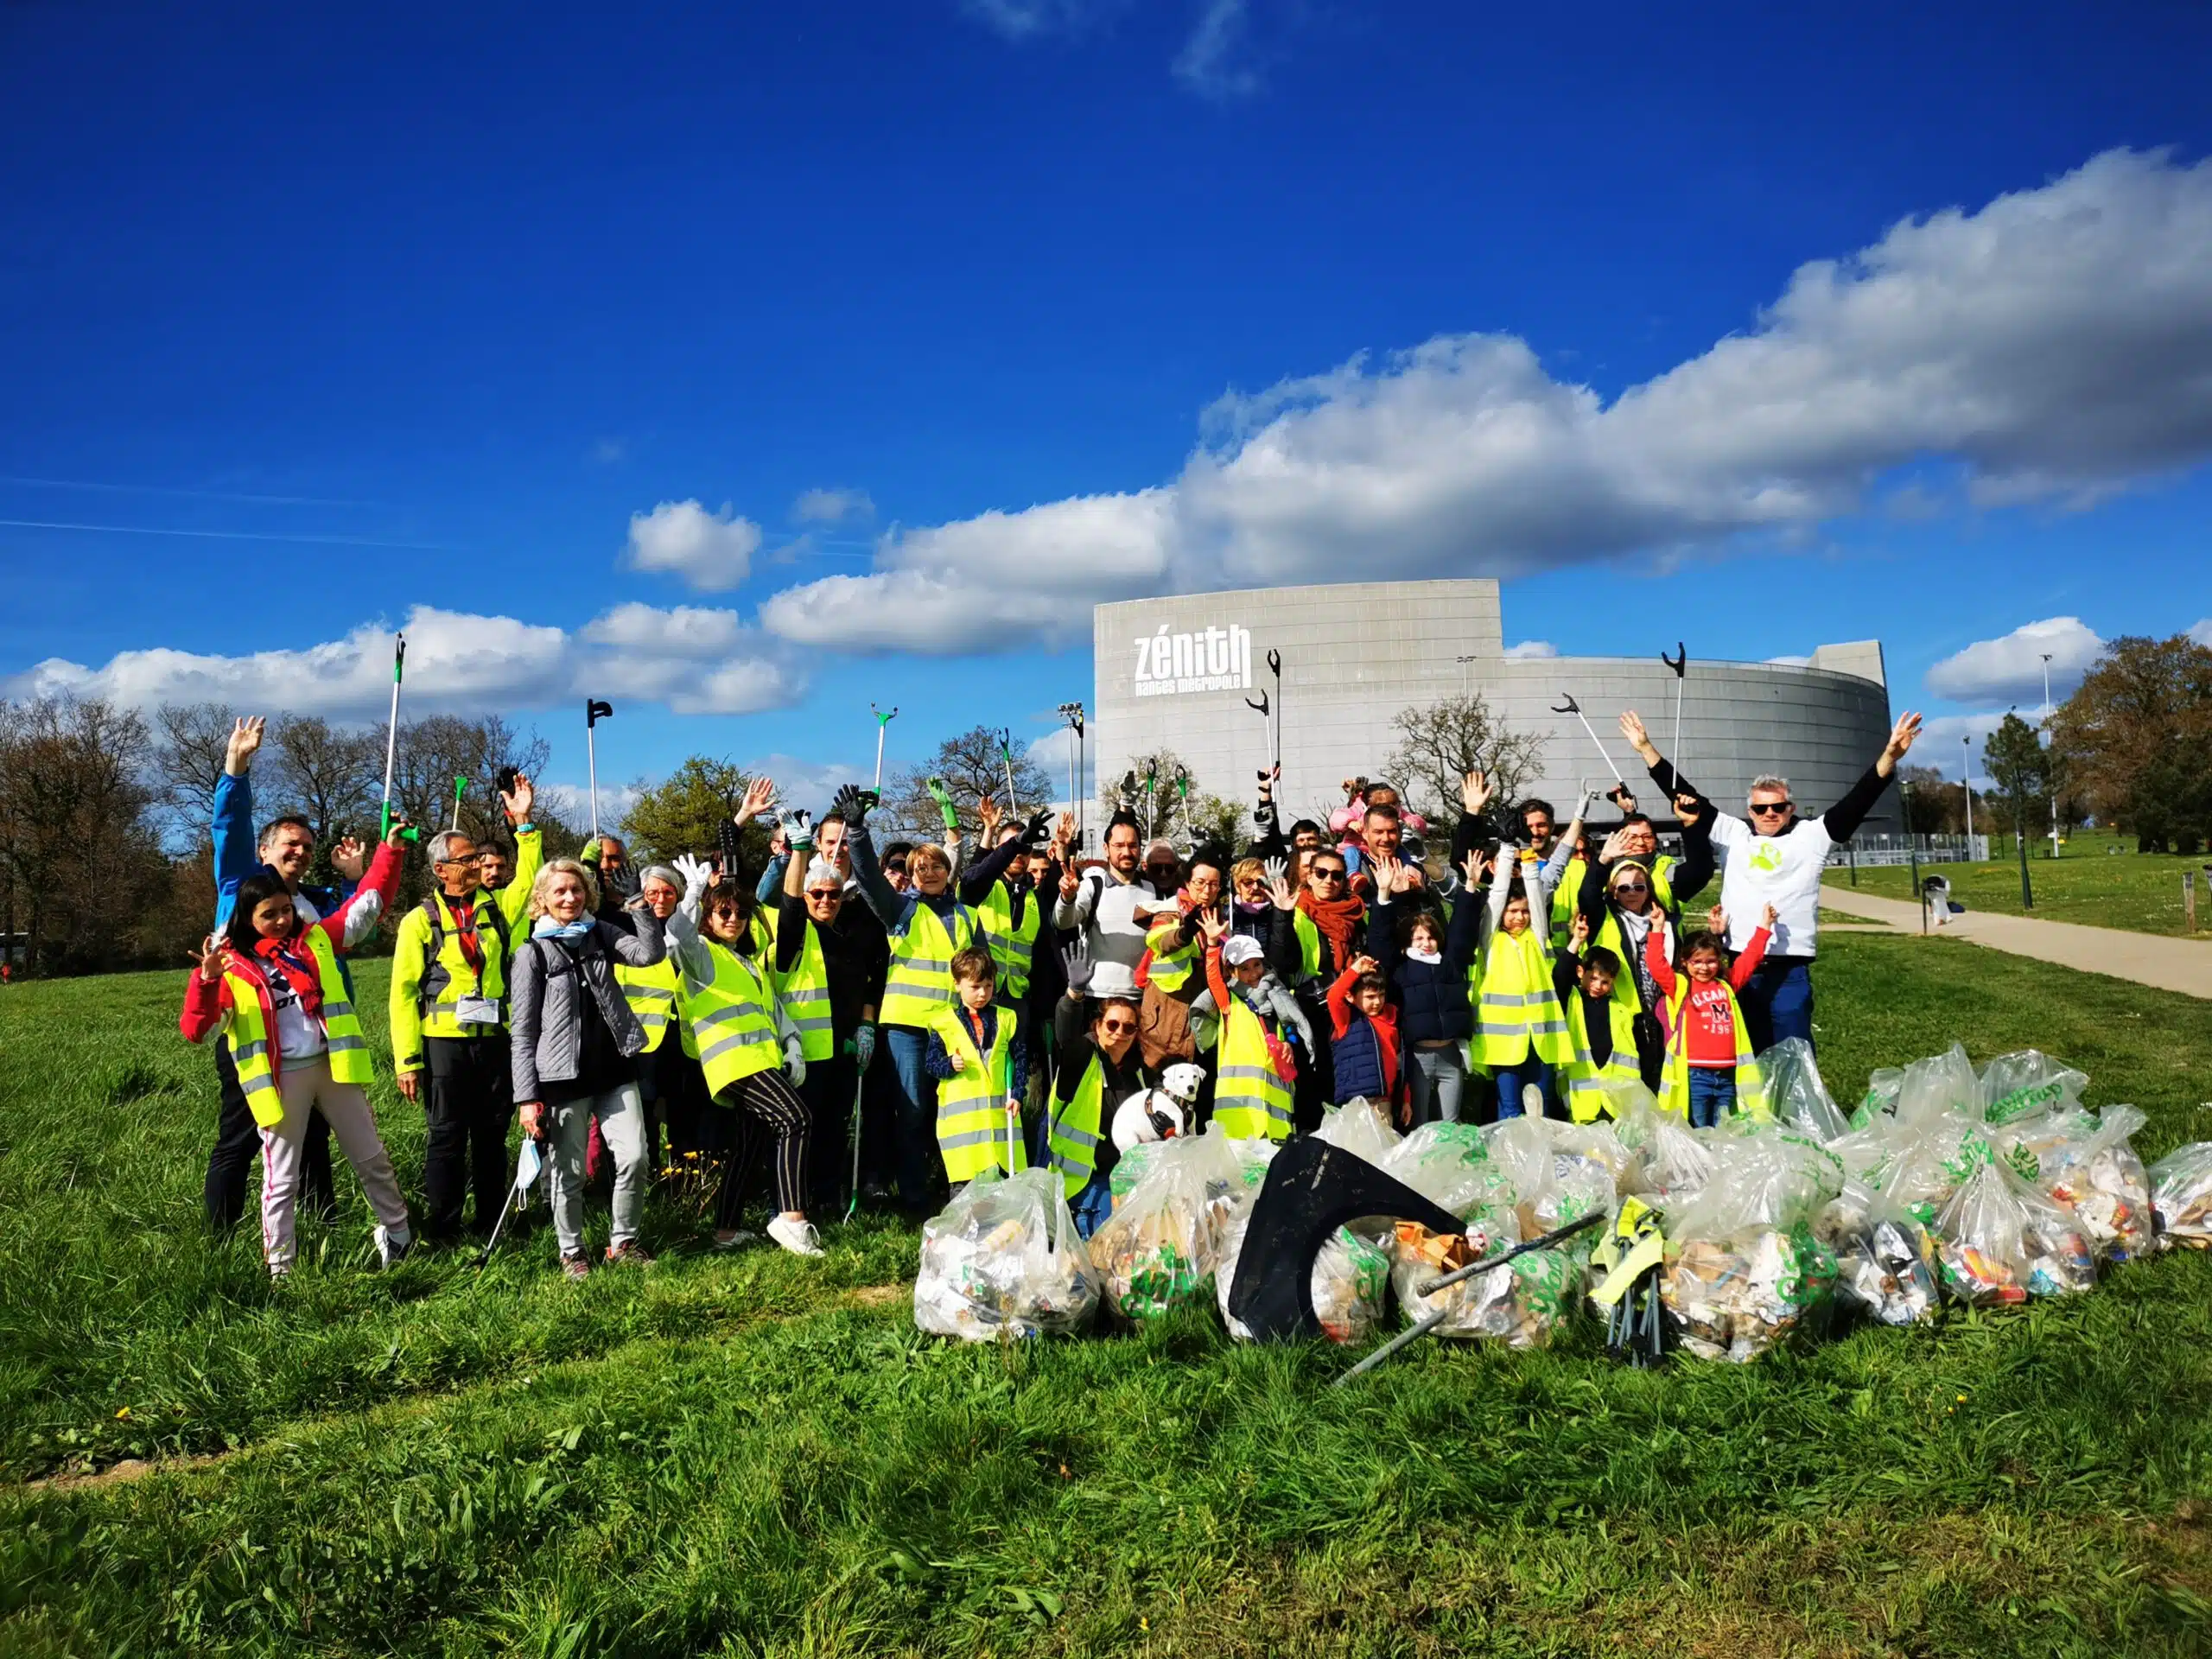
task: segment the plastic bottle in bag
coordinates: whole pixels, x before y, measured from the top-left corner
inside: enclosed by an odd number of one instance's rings
[[[1065,1199],[1064,1182],[1056,1172],[1039,1167],[1001,1179],[993,1170],[970,1182],[925,1225],[914,1298],[916,1323],[923,1331],[971,1341],[1052,1333],[1076,1334],[1090,1327],[1100,1299],[1100,1283]]]
[[[2072,1215],[1999,1160],[1984,1162],[1951,1198],[1934,1227],[1946,1288],[1963,1301],[1981,1306],[2020,1302],[2029,1295],[2083,1292],[2094,1287],[2096,1264],[2088,1241]]]
[[[1810,1137],[1774,1122],[1738,1118],[1713,1133],[1715,1170],[1701,1191],[1669,1214],[1661,1294],[1684,1350],[1696,1356],[1740,1363],[1755,1357],[1793,1333],[1813,1324],[1829,1303],[1836,1277],[1836,1260],[1813,1230],[1816,1211],[1840,1192],[1845,1177],[1840,1160]]]
[[[2146,1115],[2130,1104],[2104,1107],[2094,1128],[2085,1135],[2063,1141],[2038,1156],[2040,1183],[2049,1194],[2072,1210],[2100,1258],[2120,1263],[2154,1249],[2155,1230],[2148,1174],[2131,1143],[2131,1136],[2146,1125]]]
[[[2180,1147],[2152,1166],[2148,1173],[2161,1244],[2177,1243],[2197,1249],[2212,1248],[2212,1142],[2194,1142]]]
[[[1815,1224],[1815,1233],[1836,1257],[1838,1299],[1885,1325],[1904,1325],[1935,1318],[1940,1301],[1939,1270],[1934,1238],[1917,1218],[1871,1189],[1847,1179],[1840,1193],[1821,1210]]]
[[[1245,1179],[1247,1166],[1228,1137],[1213,1126],[1203,1135],[1158,1142],[1141,1174],[1089,1242],[1091,1258],[1103,1277],[1108,1301],[1122,1318],[1140,1321],[1185,1305],[1202,1305],[1211,1299],[1230,1223],[1251,1189]]]

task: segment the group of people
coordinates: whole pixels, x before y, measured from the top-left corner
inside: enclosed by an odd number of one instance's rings
[[[938,789],[943,838],[874,842],[873,792],[847,786],[817,817],[755,779],[734,817],[739,826],[775,814],[768,866],[747,883],[734,849],[634,870],[613,836],[576,860],[543,857],[526,777],[502,791],[513,853],[447,831],[423,842],[435,887],[398,925],[390,995],[393,1065],[401,1093],[426,1113],[423,1235],[444,1243],[491,1228],[506,1198],[512,1122],[543,1143],[563,1271],[584,1276],[584,1194],[595,1166],[611,1174],[609,1263],[649,1261],[639,1236],[646,1189],[663,1154],[721,1156],[714,1244],[738,1247],[751,1173],[768,1153],[771,1239],[799,1255],[821,1253],[810,1216],[849,1195],[924,1214],[988,1169],[1053,1167],[1085,1236],[1109,1212],[1116,1109],[1133,1099],[1177,1106],[1151,1125],[1280,1139],[1318,1126],[1325,1104],[1363,1098],[1413,1123],[1604,1110],[1609,1086],[1634,1078],[1696,1124],[1764,1106],[1756,1054],[1784,1037],[1810,1038],[1820,870],[1872,806],[1920,729],[1910,714],[1842,802],[1802,819],[1783,778],[1754,779],[1744,817],[1721,810],[1661,756],[1632,710],[1619,721],[1680,827],[1675,855],[1624,784],[1611,792],[1618,821],[1594,826],[1588,791],[1564,826],[1540,798],[1500,807],[1484,773],[1467,773],[1447,857],[1430,854],[1427,825],[1388,785],[1355,779],[1331,820],[1280,823],[1272,773],[1259,779],[1255,837],[1244,848],[1179,848],[1116,812],[1096,861],[1078,855],[1074,817],[978,803],[982,846],[963,849],[956,804]],[[302,887],[313,834],[298,818],[276,818],[251,839],[249,771],[261,723],[240,721],[216,791],[217,925],[195,966],[181,1024],[194,1041],[217,1033],[225,1103],[207,1186],[211,1219],[235,1223],[256,1139],[264,1155],[263,1241],[272,1274],[289,1269],[296,1203],[329,1206],[332,1132],[369,1194],[383,1260],[404,1255],[414,1235],[363,1088],[371,1077],[345,962],[389,908],[408,832],[395,824],[371,856],[349,839],[332,856],[350,892]],[[1719,902],[1690,925],[1688,906],[1719,874]]]

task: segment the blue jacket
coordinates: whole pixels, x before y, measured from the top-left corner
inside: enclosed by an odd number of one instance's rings
[[[1356,1097],[1386,1098],[1388,1092],[1384,1086],[1379,1044],[1371,1021],[1364,1015],[1354,1011],[1344,1035],[1334,1038],[1331,1046],[1336,1099],[1342,1101]]]
[[[1397,919],[1409,910],[1408,901],[1402,897],[1388,906],[1370,906],[1367,950],[1381,966],[1400,1009],[1399,1031],[1401,1044],[1466,1039],[1473,1034],[1474,1022],[1468,992],[1468,974],[1477,944],[1477,923],[1481,906],[1481,894],[1463,893],[1451,906],[1451,918],[1444,931],[1440,963],[1431,964],[1404,955],[1396,938]]]

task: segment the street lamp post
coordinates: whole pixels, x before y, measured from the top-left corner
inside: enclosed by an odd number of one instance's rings
[[[2046,772],[2050,794],[2051,855],[2055,861],[2060,855],[2060,844],[2055,772],[2046,762]],[[2043,722],[2048,745],[2053,713],[2050,688],[2050,664],[2052,659],[2052,653],[2041,653],[2044,676],[2044,701]]]
[[[1970,857],[1972,850],[1971,842],[1973,836],[1973,807],[1970,772],[1970,734],[1962,734],[1962,785],[1965,798],[1965,825],[1968,845],[1967,851]]]
[[[1462,698],[1466,697],[1470,692],[1470,667],[1479,659],[1474,655],[1459,655],[1454,659],[1462,668]]]

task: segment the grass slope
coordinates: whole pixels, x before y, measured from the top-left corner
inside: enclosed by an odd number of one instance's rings
[[[914,1239],[898,1227],[832,1230],[827,1261],[697,1253],[698,1221],[658,1202],[647,1231],[660,1265],[567,1286],[542,1235],[480,1276],[452,1255],[366,1274],[366,1216],[345,1175],[346,1218],[281,1293],[262,1277],[251,1242],[207,1245],[194,1215],[213,1093],[207,1059],[174,1035],[174,976],[11,988],[0,1007],[0,1653],[721,1653],[2181,1654],[2203,1651],[2212,1597],[2212,1256],[2177,1255],[2119,1271],[2094,1295],[1904,1332],[1861,1331],[1806,1354],[1643,1376],[1605,1363],[1588,1331],[1543,1355],[1429,1346],[1347,1391],[1327,1387],[1350,1360],[1335,1349],[1238,1349],[1198,1317],[1125,1338],[1000,1350],[953,1347],[917,1334],[903,1293]],[[2086,1066],[2095,1101],[2133,1100],[2151,1114],[2145,1153],[2212,1135],[2212,1038],[2198,1003],[1935,942],[1857,935],[1831,940],[1819,974],[1823,1055],[1836,1092],[1960,1034],[1977,1058],[2033,1042]],[[405,1185],[418,1186],[421,1128],[381,1078],[378,1096]],[[127,1456],[168,1459],[139,1481],[26,1483]],[[361,1001],[380,1006],[381,969],[368,969]]]
[[[2212,943],[2212,876],[2207,876],[2208,857],[2136,854],[2132,842],[2084,834],[2067,843],[2064,856],[2054,861],[2031,842],[2030,872],[2035,902],[2033,912],[2022,912],[2018,860],[2011,855],[1980,863],[1923,866],[1923,874],[1939,874],[1952,882],[1954,898],[1972,912],[1993,912],[2176,937],[2188,936],[2182,885],[2184,872],[2195,872],[2198,885],[2198,938]],[[1903,900],[1912,899],[1909,867],[1862,867],[1857,873],[1858,890]],[[1848,869],[1840,867],[1827,873],[1828,884],[1847,889],[1853,885]]]

